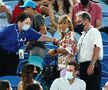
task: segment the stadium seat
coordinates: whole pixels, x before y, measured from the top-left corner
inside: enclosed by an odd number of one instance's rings
[[[108,26],[108,15],[106,18],[105,16],[102,20],[102,27]]]
[[[28,60],[28,63],[32,64],[38,67],[42,70],[43,70],[43,66],[45,65],[43,58],[39,56],[30,56]]]
[[[108,5],[103,2],[99,2],[101,3],[97,3],[101,6],[102,10],[102,13],[103,17],[108,17]]]
[[[23,67],[27,62],[28,64],[28,60],[24,60],[20,62],[17,68],[17,72],[16,70],[17,75],[20,75],[22,71]]]
[[[104,87],[105,83],[108,81],[108,77],[102,77],[101,80],[101,88]]]
[[[49,49],[57,49],[58,47],[58,46],[51,44],[53,45],[49,44],[45,44],[46,48]]]
[[[102,71],[102,77],[108,77],[108,72],[104,71]]]
[[[104,71],[108,73],[108,68],[107,64],[106,64],[102,62],[101,61],[102,71]]]
[[[102,62],[106,60],[108,61],[108,54],[104,54],[106,55],[103,55],[103,59]]]
[[[103,45],[108,45],[108,34],[107,34],[103,32],[101,32],[102,39],[103,43]]]
[[[15,6],[18,2],[18,0],[12,0],[14,1],[10,0],[11,1],[8,0],[4,2],[4,4],[11,7],[13,11]]]
[[[50,26],[51,23],[50,18],[51,17],[47,16],[44,18],[46,27]]]
[[[103,52],[104,55],[108,54],[108,45],[104,45],[103,47],[103,51],[104,53]]]

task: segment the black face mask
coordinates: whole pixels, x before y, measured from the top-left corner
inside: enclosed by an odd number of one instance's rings
[[[89,4],[89,0],[80,0],[81,4],[85,7]]]
[[[33,78],[35,79],[37,77],[37,73],[33,73]]]
[[[74,29],[74,31],[80,34],[81,36],[81,33],[84,29],[84,25],[82,24],[77,25]]]

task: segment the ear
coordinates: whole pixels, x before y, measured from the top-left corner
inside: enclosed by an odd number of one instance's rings
[[[18,25],[19,31],[21,29],[22,25],[21,21],[18,21]]]
[[[75,72],[76,76],[79,74],[79,71],[77,71]]]

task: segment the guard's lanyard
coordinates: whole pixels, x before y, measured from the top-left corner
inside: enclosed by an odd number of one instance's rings
[[[26,40],[26,38],[24,38],[24,32],[23,31],[21,32],[20,33],[16,27],[15,25],[16,30],[15,28],[17,35],[18,47],[19,49],[24,47],[24,43]]]
[[[83,42],[88,32],[92,27],[90,27],[86,33],[84,35],[82,39],[80,45],[79,43],[79,48],[77,52],[78,58],[79,56],[79,55]]]

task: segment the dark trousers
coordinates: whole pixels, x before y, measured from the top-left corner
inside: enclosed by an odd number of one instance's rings
[[[88,76],[87,73],[87,69],[90,63],[89,61],[81,63],[80,64],[80,78],[86,82],[86,90],[100,90],[101,76],[101,65],[99,59],[96,64],[94,69],[94,73],[92,75]]]
[[[10,53],[5,51],[0,48],[0,76],[9,75],[16,75],[17,65],[18,67],[19,62],[18,55],[17,57],[16,53]]]

